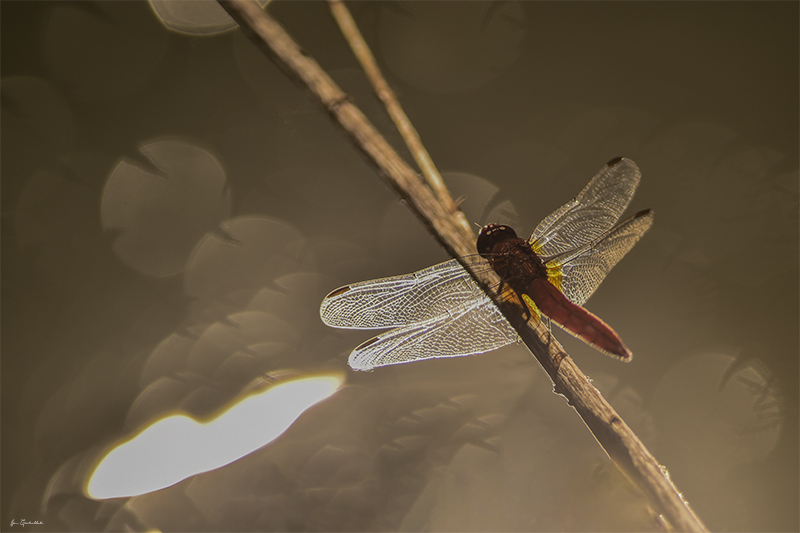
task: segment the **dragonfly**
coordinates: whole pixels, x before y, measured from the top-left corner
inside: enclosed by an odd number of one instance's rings
[[[481,229],[476,248],[531,315],[539,319],[542,314],[561,328],[608,355],[629,362],[633,356],[614,330],[598,317],[582,307],[610,271],[653,225],[654,212],[647,208],[619,223],[638,186],[641,176],[638,166],[630,159],[619,157],[608,162],[576,196],[541,221],[527,240],[519,238],[514,230],[507,225],[489,224]],[[353,329],[391,329],[360,344],[350,354],[348,362],[354,370],[370,370],[384,366],[429,359],[472,355],[488,352],[519,341],[519,336],[492,301],[457,260],[451,260],[408,274],[355,283],[334,290],[323,299],[320,308],[321,320],[331,327]]]

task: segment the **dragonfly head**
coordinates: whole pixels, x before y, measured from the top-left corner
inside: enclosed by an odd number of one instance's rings
[[[488,259],[497,244],[512,239],[518,238],[517,234],[511,227],[492,223],[483,227],[477,240],[477,250],[482,257]]]

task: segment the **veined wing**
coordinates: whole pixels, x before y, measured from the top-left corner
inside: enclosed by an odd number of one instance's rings
[[[641,174],[636,164],[627,158],[617,158],[610,161],[593,178],[576,197],[568,202],[544,219],[533,232],[529,240],[538,255],[547,259],[559,255],[594,241],[614,226],[630,202],[638,185]]]
[[[578,305],[582,305],[594,292],[608,273],[632,248],[653,224],[654,212],[648,209],[638,213],[619,224],[593,242],[587,243],[579,248],[558,256],[547,262],[549,279],[562,291],[569,300]]]
[[[517,341],[517,334],[490,299],[479,288],[480,294],[476,301],[466,302],[444,314],[425,321],[392,330],[377,336],[361,344],[349,356],[349,365],[356,370],[370,370],[377,367],[434,358],[464,356],[482,353],[502,347]]]
[[[384,329],[423,323],[439,317],[445,317],[464,306],[477,305],[483,299],[488,300],[483,292],[456,260],[450,260],[410,274],[355,283],[332,291],[321,303],[320,314],[322,321],[332,327],[355,329]]]

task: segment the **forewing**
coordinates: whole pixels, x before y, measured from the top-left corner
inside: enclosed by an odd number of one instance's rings
[[[545,258],[559,255],[594,241],[614,226],[632,199],[640,179],[640,171],[634,162],[626,158],[618,158],[610,161],[601,169],[578,195],[544,219],[536,228],[530,237],[530,241],[536,253]]]
[[[377,367],[434,358],[464,356],[487,352],[518,341],[517,334],[490,299],[481,293],[481,298],[475,302],[457,307],[447,314],[436,317],[427,321],[395,329],[375,337],[363,343],[352,352],[349,358],[349,365],[356,370],[370,370]]]
[[[632,248],[653,224],[654,214],[652,210],[644,210],[624,221],[593,242],[588,243],[577,249],[554,259],[548,263],[548,268],[552,271],[558,272],[560,267],[560,288],[570,301],[581,306],[594,292],[608,273]]]
[[[450,260],[410,274],[360,282],[333,291],[321,302],[320,315],[324,323],[332,327],[356,329],[380,329],[417,324],[442,316],[463,305],[470,305],[481,298],[486,298],[485,294],[456,260]]]

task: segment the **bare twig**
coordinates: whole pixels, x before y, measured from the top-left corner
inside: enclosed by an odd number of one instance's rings
[[[416,130],[413,126],[402,108],[393,91],[384,78],[376,61],[345,4],[340,0],[328,0],[331,12],[345,38],[362,67],[376,94],[383,103],[386,109],[396,126],[420,169],[439,200],[448,212],[455,213],[457,208],[439,172],[427,151],[424,147]],[[466,217],[459,212],[460,223],[469,227]]]
[[[252,0],[219,0],[221,4],[238,23],[249,38],[291,77],[309,89],[322,106],[347,133],[359,149],[398,192],[449,253],[457,258],[475,253],[474,236],[469,228],[464,228],[421,182],[415,172],[403,161],[316,62],[303,52],[279,24],[269,16]],[[704,525],[690,509],[657,461],[575,364],[556,340],[552,338],[543,326],[526,325],[518,309],[503,301],[494,290],[486,289],[498,286],[498,278],[487,268],[475,273],[469,264],[463,265],[479,281],[516,329],[525,343],[553,381],[556,392],[563,395],[584,421],[604,449],[621,469],[648,497],[654,509],[661,514],[672,528],[683,531],[706,531]]]

